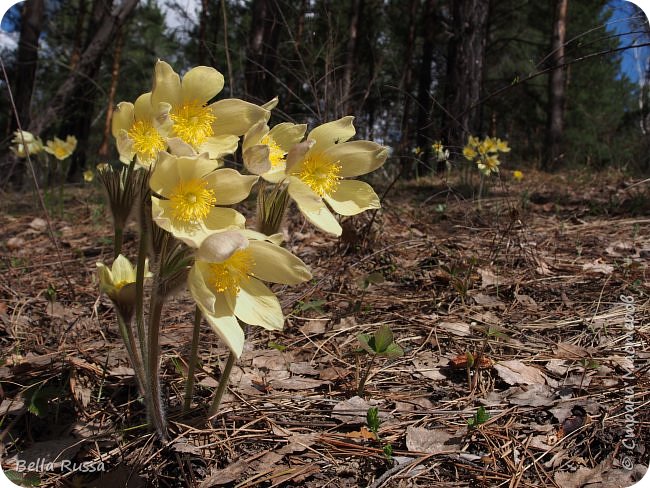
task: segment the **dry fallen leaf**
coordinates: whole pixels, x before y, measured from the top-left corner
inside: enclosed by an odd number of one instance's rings
[[[456,438],[444,429],[429,429],[412,426],[408,426],[406,432],[406,445],[408,450],[413,452],[436,453],[454,451],[459,451],[461,447],[460,442],[461,438]]]
[[[472,296],[473,300],[477,305],[488,308],[494,308],[501,309],[506,308],[506,304],[499,299],[495,297],[481,293],[479,293]]]
[[[604,263],[599,259],[598,259],[591,263],[585,263],[582,267],[583,271],[590,273],[595,273],[608,275],[612,273],[614,269],[614,267],[608,264]]]
[[[494,368],[502,379],[507,383],[511,385],[522,384],[529,385],[546,383],[548,379],[537,367],[526,365],[518,360],[501,361],[495,365]]]
[[[441,322],[437,324],[436,323],[436,327],[452,334],[459,336],[468,336],[471,334],[470,325],[466,323],[462,322]]]
[[[365,424],[368,409],[373,406],[377,406],[379,402],[375,401],[367,401],[358,396],[340,402],[333,407],[332,413],[332,417],[346,423],[354,423]],[[387,417],[386,413],[380,410],[379,415],[380,419],[384,421]]]

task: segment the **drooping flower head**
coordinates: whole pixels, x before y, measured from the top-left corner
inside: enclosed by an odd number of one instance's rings
[[[212,234],[202,241],[197,253],[195,263],[188,274],[188,286],[193,297],[207,321],[213,329],[237,357],[241,355],[245,338],[237,319],[247,324],[259,326],[269,330],[282,330],[284,318],[280,304],[276,296],[262,281],[292,285],[298,284],[311,279],[311,273],[303,262],[288,251],[266,240],[254,239],[240,231],[232,230]]]
[[[340,215],[351,216],[372,208],[380,208],[379,200],[371,186],[364,182],[345,178],[354,177],[368,173],[382,166],[388,156],[388,149],[374,142],[362,140],[347,142],[355,133],[352,116],[348,116],[314,128],[308,135],[306,141],[296,145],[287,153],[285,173],[289,194],[305,217],[314,225],[323,231],[339,236],[343,230],[328,207]]]
[[[512,174],[514,179],[518,182],[522,181],[524,176],[523,172],[519,170],[514,170]]]
[[[13,144],[10,149],[20,158],[26,158],[28,153],[31,155],[37,154],[43,151],[43,144],[40,138],[27,131],[22,131],[22,138],[21,135],[21,130],[14,131],[14,137],[11,142]]]
[[[102,263],[96,263],[99,281],[100,291],[106,294],[117,307],[120,311],[125,319],[128,320],[133,311],[136,299],[136,291],[135,287],[136,277],[136,269],[125,256],[121,254],[117,256],[110,269]],[[153,276],[148,269],[148,265],[145,261],[145,279]]]
[[[152,197],[153,220],[162,228],[170,232],[176,237],[193,247],[198,247],[196,239],[212,231],[221,230],[233,226],[242,227],[246,219],[233,209],[218,207],[218,205],[230,205],[240,202],[248,196],[253,185],[257,180],[258,176],[242,175],[235,170],[227,168],[215,169],[216,164],[205,155],[177,157],[164,152],[160,156],[150,179],[150,189],[162,198]]]
[[[57,160],[64,160],[70,156],[75,150],[77,145],[77,141],[76,137],[72,135],[68,135],[64,141],[55,136],[53,140],[47,140],[47,146],[43,149],[48,153],[53,155]]]
[[[171,105],[169,116],[173,123],[170,136],[177,137],[194,148],[199,153],[207,152],[212,159],[217,159],[236,150],[240,136],[261,119],[268,120],[270,112],[262,107],[237,99],[225,99],[209,104],[209,101],[222,91],[224,84],[224,76],[213,67],[199,66],[191,69],[181,78],[168,63],[160,60],[156,63],[151,101],[154,106],[162,102]]]
[[[244,136],[242,153],[245,166],[251,173],[260,175],[267,181],[275,183],[284,178],[286,166],[286,157],[290,149],[302,140],[307,128],[306,124],[281,123],[270,129],[264,119],[255,124]]]
[[[163,102],[153,105],[151,101],[151,93],[145,93],[137,98],[134,104],[127,102],[119,103],[113,115],[112,122],[112,133],[115,138],[118,151],[122,162],[128,165],[135,157],[138,164],[145,167],[150,167],[156,160],[159,153],[167,148],[166,137],[172,122],[169,118],[170,105]]]

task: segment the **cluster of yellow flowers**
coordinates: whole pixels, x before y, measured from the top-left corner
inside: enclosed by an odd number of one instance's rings
[[[58,160],[64,160],[71,156],[77,145],[77,140],[75,136],[71,135],[67,136],[65,142],[57,137],[51,140],[47,140],[45,147],[40,138],[27,131],[21,131],[19,130],[14,132],[11,149],[18,157],[25,158],[29,155],[36,155],[44,151],[52,155]]]
[[[450,155],[449,150],[444,148],[444,146],[441,141],[436,141],[431,146],[434,156],[438,162],[448,161]]]
[[[463,155],[467,160],[476,162],[479,170],[486,175],[493,173],[498,173],[500,162],[497,154],[501,152],[505,153],[511,152],[507,142],[497,138],[486,137],[482,141],[473,136],[469,136],[467,145],[463,149]]]
[[[152,192],[152,218],[157,225],[195,250],[195,260],[188,276],[188,288],[206,320],[235,355],[241,355],[245,336],[237,321],[270,329],[281,329],[285,320],[276,295],[262,281],[294,285],[310,279],[312,274],[302,261],[278,245],[278,236],[269,236],[247,229],[245,217],[230,206],[246,199],[259,178],[283,186],[307,220],[321,230],[339,236],[343,230],[332,212],[348,216],[379,207],[379,199],[369,184],[351,178],[371,172],[383,165],[388,153],[387,148],[370,141],[349,141],[355,134],[352,117],[348,116],[316,127],[305,136],[307,125],[283,122],[270,129],[267,123],[278,99],[261,106],[233,98],[209,102],[224,89],[224,76],[214,68],[203,66],[192,68],[181,78],[168,63],[159,60],[155,65],[152,91],[139,96],[135,102],[119,103],[111,125],[121,161],[150,171],[149,185]],[[242,153],[247,175],[223,166],[223,158],[235,152],[243,135]],[[104,271],[99,277],[105,282],[111,276]]]

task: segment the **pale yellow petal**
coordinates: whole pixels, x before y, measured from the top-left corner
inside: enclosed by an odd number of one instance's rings
[[[263,119],[255,123],[251,127],[244,135],[242,146],[242,150],[245,152],[249,148],[260,143],[261,139],[267,134],[269,133],[269,128],[266,122],[267,121]]]
[[[188,71],[184,76],[181,83],[183,100],[185,102],[199,101],[203,105],[213,98],[222,91],[224,84],[224,78],[222,74],[214,68],[205,66],[198,66]]]
[[[217,205],[229,205],[237,203],[247,198],[250,193],[252,187],[258,179],[258,176],[252,175],[241,175],[238,171],[228,168],[215,170],[204,178],[209,182],[209,187],[215,190],[215,196]]]
[[[261,120],[267,120],[270,116],[270,112],[259,106],[239,99],[226,99],[218,101],[211,105],[213,112],[217,118],[213,125],[215,136],[222,135],[233,135],[240,136],[244,134],[255,124]]]
[[[151,99],[151,92],[140,95],[136,100],[134,106],[134,116],[136,120],[145,121],[151,123],[152,121],[154,112],[152,108]]]
[[[308,139],[305,141],[297,144],[292,147],[288,152],[286,159],[286,172],[288,173],[291,171],[299,171],[300,165],[305,159],[307,155],[316,142],[312,140]]]
[[[279,98],[276,96],[268,102],[262,105],[262,109],[263,108],[270,111],[270,110],[275,109],[279,102]]]
[[[191,268],[188,274],[187,282],[189,291],[196,302],[201,305],[208,313],[215,313],[215,294],[210,290],[204,278],[209,275],[208,264],[198,259]]]
[[[332,195],[324,197],[326,201],[336,213],[347,216],[356,215],[366,210],[380,208],[380,204],[379,199],[370,185],[364,182],[355,180],[341,180],[336,190]]]
[[[345,177],[352,177],[366,174],[377,169],[383,165],[388,155],[388,149],[385,147],[370,141],[354,141],[335,145],[324,152],[324,156],[329,160],[333,162],[338,162],[341,167],[340,176]]]
[[[230,154],[233,154],[237,149],[239,142],[239,137],[235,135],[218,135],[216,136],[208,137],[206,141],[200,145],[199,152],[208,152],[210,159],[218,159]]]
[[[304,262],[287,250],[269,242],[262,240],[254,240],[249,242],[249,248],[251,252],[255,263],[253,269],[254,276],[259,279],[268,282],[295,285],[311,279],[312,275]]]
[[[198,155],[197,153],[191,145],[186,143],[182,139],[177,137],[169,138],[168,137],[167,141],[169,148],[169,152],[173,155],[178,157],[183,156],[189,157]]]
[[[332,145],[347,141],[355,135],[356,131],[353,125],[353,116],[347,116],[340,119],[320,125],[312,130],[307,137],[316,141],[314,151],[319,152],[328,148]]]
[[[127,258],[121,254],[119,254],[112,264],[112,268],[111,272],[114,283],[126,283],[135,282],[136,276],[135,269]]]
[[[249,241],[242,233],[235,231],[224,231],[215,233],[207,237],[201,244],[197,253],[197,258],[207,262],[220,263],[224,261],[237,251],[245,249],[249,246]]]
[[[338,236],[340,236],[342,232],[341,226],[329,210],[321,198],[306,185],[298,179],[294,177],[290,177],[290,182],[288,188],[288,192],[291,197],[296,203],[301,212],[309,222],[325,232]]]
[[[112,120],[112,133],[113,137],[118,138],[121,130],[128,131],[134,123],[134,105],[129,102],[120,102],[117,106],[113,113]]]
[[[199,225],[192,228],[187,232],[183,232],[182,236],[178,237],[189,246],[193,248],[199,248],[204,240],[216,232],[221,232],[226,230],[239,229],[244,229],[246,220],[242,214],[231,208],[214,207],[203,221]],[[173,230],[178,234],[180,230]]]
[[[243,151],[243,160],[245,168],[251,173],[257,175],[261,175],[266,173],[272,169],[272,164],[269,158],[270,153],[270,149],[268,145],[265,144],[259,145],[252,146]]]
[[[282,330],[284,323],[284,318],[280,304],[276,296],[268,287],[255,278],[251,278],[240,283],[241,288],[235,300],[234,307],[235,314],[241,321],[250,325],[257,325],[269,330]]]
[[[156,105],[161,102],[165,102],[175,106],[179,105],[182,101],[181,84],[179,76],[168,63],[158,60],[154,69],[154,76],[152,93],[151,98],[151,103]]]
[[[307,124],[296,124],[285,122],[286,123],[281,123],[275,126],[270,130],[269,135],[284,151],[288,152],[294,145],[299,143],[304,137],[307,128]]]
[[[199,304],[200,309],[203,314],[206,321],[212,329],[233,353],[238,359],[241,355],[245,340],[245,336],[242,329],[222,294],[216,296],[215,313],[209,313]]]

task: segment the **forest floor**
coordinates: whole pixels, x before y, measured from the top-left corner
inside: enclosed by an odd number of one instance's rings
[[[107,297],[99,296],[95,262],[110,262],[112,247],[107,214],[98,187],[69,188],[62,218],[52,209],[51,219],[60,247],[58,254],[31,194],[4,194],[0,206],[0,371],[2,468],[15,480],[29,486],[122,487],[166,486],[309,487],[553,486],[562,487],[630,486],[645,473],[650,457],[650,326],[649,315],[650,199],[647,182],[630,188],[633,180],[618,175],[547,175],[529,172],[523,182],[496,186],[479,205],[431,178],[399,184],[389,192],[369,231],[370,214],[351,220],[341,241],[314,230],[292,211],[285,245],[311,267],[315,279],[305,286],[276,288],[287,317],[282,333],[249,328],[246,348],[232,375],[228,394],[211,425],[204,417],[227,353],[207,326],[202,330],[197,391],[191,413],[181,415],[184,377],[192,327],[193,305],[186,291],[174,297],[165,310],[161,335],[164,398],[172,440],[162,445],[146,428],[146,418]],[[389,325],[404,353],[403,358],[374,360],[363,396],[357,396],[358,377],[370,358],[359,353],[358,333],[371,333],[383,324]],[[367,410],[377,406],[380,422],[378,437],[366,425]],[[133,258],[137,242],[134,228],[126,234],[125,253]],[[468,367],[467,352],[476,360]]]

